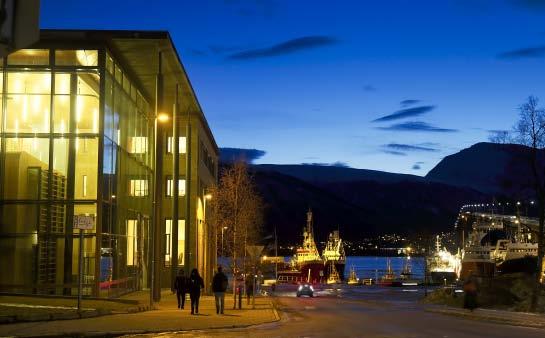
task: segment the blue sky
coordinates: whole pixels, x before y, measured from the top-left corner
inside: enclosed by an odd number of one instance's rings
[[[353,167],[424,175],[445,156],[480,141],[486,141],[490,130],[509,130],[517,118],[517,107],[530,95],[541,97],[545,105],[545,0],[331,1],[255,0],[177,1],[110,0],[78,1],[42,0],[41,26],[45,28],[170,30],[217,141],[221,147],[254,148],[266,152],[255,163],[330,163],[341,162]]]

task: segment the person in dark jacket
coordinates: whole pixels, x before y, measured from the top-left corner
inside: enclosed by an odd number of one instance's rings
[[[191,305],[191,314],[198,314],[199,301],[201,289],[204,288],[204,283],[196,268],[194,268],[191,272],[189,277],[188,290],[190,295]]]
[[[249,306],[251,298],[253,297],[254,291],[254,276],[250,275],[251,276],[246,276],[245,285],[246,291],[247,303]]]
[[[477,284],[474,277],[470,276],[465,282],[463,286],[464,294],[464,305],[463,307],[472,311],[476,308],[478,307],[477,296],[478,291],[477,288]]]
[[[214,292],[216,308],[216,314],[224,314],[225,293],[227,289],[228,284],[228,280],[227,276],[223,272],[221,266],[218,266],[218,272],[214,275],[212,283],[212,291]]]
[[[176,277],[173,285],[172,292],[176,292],[177,299],[178,303],[178,308],[183,309],[184,309],[185,302],[187,290],[188,282],[183,269],[180,269],[177,276]]]

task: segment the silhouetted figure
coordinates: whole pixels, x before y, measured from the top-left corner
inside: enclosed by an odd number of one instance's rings
[[[463,286],[464,292],[464,308],[468,309],[472,311],[478,306],[477,301],[477,285],[475,279],[471,275],[465,282]]]
[[[201,288],[204,288],[204,284],[203,280],[200,276],[197,269],[195,267],[191,272],[189,277],[188,290],[190,295],[191,305],[191,314],[198,314],[199,301]]]
[[[180,269],[177,276],[176,277],[174,282],[172,291],[176,293],[178,305],[178,308],[183,309],[185,304],[186,294],[188,290],[188,281],[183,269]]]
[[[216,314],[224,314],[225,293],[227,289],[228,284],[228,280],[227,276],[223,272],[221,266],[218,266],[218,272],[214,275],[212,283],[212,291],[214,292],[216,308]]]
[[[253,296],[254,292],[254,277],[248,278],[248,275],[245,282],[246,291],[247,303],[248,306],[250,303],[251,297]]]

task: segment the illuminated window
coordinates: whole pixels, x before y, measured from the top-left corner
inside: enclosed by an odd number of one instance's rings
[[[173,187],[173,182],[172,178],[170,178],[168,179],[167,180],[166,192],[166,196],[172,197],[173,195],[174,185]],[[178,196],[185,196],[185,179],[179,179],[178,182]]]
[[[147,137],[139,136],[135,136],[137,137],[131,137],[130,139],[129,152],[135,154],[143,154],[147,152],[148,143],[147,141]]]
[[[185,154],[186,152],[186,137],[182,136],[179,138],[178,144],[179,142],[179,153],[181,154]],[[173,137],[168,137],[167,140],[167,153],[172,153],[174,144],[173,143]]]
[[[55,63],[58,65],[81,66],[98,66],[98,50],[57,50],[55,53]]]
[[[83,190],[82,194],[83,192],[83,197],[86,197],[87,195],[87,175],[83,175],[83,177],[82,181],[83,185],[82,190]]]
[[[128,219],[127,222],[127,266],[132,266],[137,265],[136,258],[136,254],[138,249],[137,234],[137,220],[133,219]]]
[[[172,219],[166,219],[165,222],[165,265],[169,267],[171,263],[172,237]],[[185,247],[185,220],[179,218],[178,223],[178,265],[184,265],[184,255],[183,255]]]
[[[144,179],[131,179],[129,182],[129,195],[139,197],[144,196],[148,196],[148,181]]]
[[[23,49],[13,53],[8,56],[8,65],[49,65],[49,50],[45,49]]]

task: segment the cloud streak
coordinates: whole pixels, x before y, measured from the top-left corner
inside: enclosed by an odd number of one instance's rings
[[[417,106],[419,107],[414,107],[400,110],[393,113],[376,119],[371,122],[383,122],[396,120],[401,119],[418,116],[425,114],[435,109],[435,106]]]
[[[505,52],[498,54],[498,58],[500,59],[513,60],[533,58],[541,58],[545,57],[545,45],[543,46],[538,46],[518,49]]]
[[[308,163],[301,163],[301,165],[316,166],[328,166],[335,167],[350,168],[350,167],[347,163],[340,161],[335,161],[337,162],[329,163],[316,162]]]
[[[227,148],[220,148],[220,161],[226,163],[232,163],[238,161],[243,161],[248,163],[252,163],[256,160],[264,156],[266,153],[265,151],[256,149],[234,148],[225,147]]]
[[[266,48],[251,49],[233,53],[227,56],[227,60],[247,60],[280,56],[300,52],[306,50],[329,46],[336,44],[340,41],[330,36],[305,36],[299,38],[288,40],[284,42],[276,44]]]
[[[397,143],[388,143],[390,144],[383,145],[383,147],[391,150],[400,151],[404,151],[429,152],[436,152],[440,150],[438,149],[419,145],[401,144]]]
[[[448,133],[459,132],[455,129],[442,128],[431,125],[425,122],[417,121],[410,121],[408,122],[394,124],[390,126],[386,127],[379,127],[378,129],[390,131],[416,132],[422,132],[443,133]]]
[[[412,99],[401,100],[400,104],[402,107],[406,107],[414,105],[420,102],[420,100]]]

